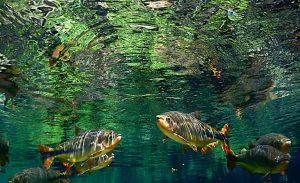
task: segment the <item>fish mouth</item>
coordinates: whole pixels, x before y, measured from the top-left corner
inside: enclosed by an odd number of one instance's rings
[[[113,149],[121,142],[122,138],[121,134],[117,134],[119,135],[115,138],[114,144],[113,142],[112,145],[107,149]]]
[[[291,145],[291,140],[286,140],[284,143],[285,148],[286,147],[290,147]]]
[[[291,141],[290,140],[286,140],[283,144],[281,149],[284,153],[288,153],[289,150],[291,146]]]
[[[170,129],[170,125],[165,121],[165,117],[161,115],[157,115],[156,117],[157,121],[156,119],[157,126],[162,130],[169,131],[172,131]]]

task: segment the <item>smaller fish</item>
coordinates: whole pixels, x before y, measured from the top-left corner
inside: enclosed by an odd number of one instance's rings
[[[259,145],[269,145],[274,147],[284,153],[288,153],[291,146],[291,140],[285,136],[281,134],[275,133],[268,133],[270,134],[266,134],[257,138],[256,139],[255,141],[251,141],[249,144],[249,148],[253,148]]]
[[[1,166],[5,166],[5,164],[9,162],[8,156],[9,148],[9,142],[6,141],[1,138],[0,139],[0,168]]]
[[[90,159],[87,161],[82,163],[82,162],[75,163],[74,166],[75,170],[77,171],[78,175],[80,175],[86,172],[90,172],[91,174],[91,171],[99,170],[106,167],[110,165],[113,160],[114,156],[111,152],[110,154],[106,154],[99,157]]]
[[[9,150],[9,142],[5,141],[4,139],[0,138],[0,154],[8,154]]]
[[[46,170],[40,167],[36,167],[34,168],[29,168],[15,174],[10,177],[8,183],[67,183],[69,182],[67,178],[70,175],[66,175],[60,172],[61,171],[51,170]]]
[[[265,177],[271,174],[278,174],[276,173],[284,174],[288,166],[289,162],[291,158],[290,154],[287,154],[283,153],[277,149],[272,146],[268,145],[259,145],[247,151],[244,147],[238,155],[235,155],[233,151],[228,155],[226,156],[228,161],[228,168],[231,169],[235,168],[236,164],[237,164],[242,168],[246,170],[251,173],[260,173],[265,174],[264,178]]]

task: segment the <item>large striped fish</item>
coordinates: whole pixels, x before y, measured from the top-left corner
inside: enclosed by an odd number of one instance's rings
[[[189,114],[176,111],[170,111],[172,112],[167,112],[156,116],[157,120],[157,125],[164,135],[163,138],[164,143],[168,137],[183,145],[184,150],[187,146],[192,148],[196,152],[200,147],[202,154],[206,154],[210,149],[212,149],[220,142],[223,150],[226,154],[229,150],[228,141],[226,137],[229,129],[228,125],[226,123],[220,132],[216,130],[204,122],[200,121],[200,112],[194,112]]]
[[[69,165],[69,170],[75,162],[83,162],[91,158],[95,158],[100,156],[106,154],[115,148],[120,142],[122,138],[120,134],[111,130],[97,129],[93,129],[95,130],[83,131],[83,130],[74,138],[60,144],[56,147],[52,148],[42,145],[38,146],[39,150],[41,153],[44,160],[44,168],[48,169],[52,163],[52,162],[56,157],[65,164]]]

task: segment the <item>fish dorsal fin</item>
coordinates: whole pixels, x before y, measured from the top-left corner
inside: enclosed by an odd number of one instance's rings
[[[75,135],[77,136],[85,132],[85,130],[77,126],[75,126]]]
[[[247,150],[246,148],[242,148],[240,151],[240,154],[244,154],[248,151]]]
[[[199,111],[195,111],[190,113],[189,114],[199,120],[201,120],[201,112]]]

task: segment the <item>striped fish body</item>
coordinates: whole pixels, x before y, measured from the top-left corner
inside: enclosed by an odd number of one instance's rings
[[[271,146],[267,145],[259,145],[245,152],[241,153],[237,155],[235,161],[243,168],[252,173],[282,173],[286,170],[288,165],[291,158],[290,154],[285,154],[281,152],[277,149]]]
[[[274,133],[270,133],[259,137],[254,141],[250,142],[249,147],[250,148],[257,147],[255,146],[262,145],[269,145],[274,147],[284,153],[288,153],[291,146],[291,140],[283,135],[282,134]]]
[[[92,158],[82,163],[82,162],[75,163],[74,166],[78,174],[82,174],[86,172],[90,172],[92,171],[99,170],[108,166],[112,162],[114,157],[112,153],[108,154],[106,154],[98,157],[96,158]]]
[[[172,111],[161,114],[157,116],[157,124],[160,130],[168,137],[181,144],[186,145],[192,147],[195,151],[195,147],[200,148],[205,148],[213,143],[214,147],[218,142],[224,143],[222,144],[227,144],[227,139],[225,135],[227,133],[217,131],[206,123],[202,122],[193,115],[175,111]]]
[[[42,168],[38,167],[34,168],[29,168],[17,173],[10,177],[8,183],[41,183],[41,182],[45,183],[64,182],[68,182],[67,179],[67,175],[65,175],[58,171],[52,170],[46,170]]]
[[[39,149],[42,155],[45,160],[44,165],[45,168],[49,168],[54,158],[58,158],[62,162],[71,164],[84,161],[90,158],[95,158],[108,153],[118,145],[121,140],[121,135],[111,130],[96,130],[92,130],[81,133],[79,135],[72,139],[63,143],[59,144],[56,148],[52,149],[42,145],[39,146]]]

